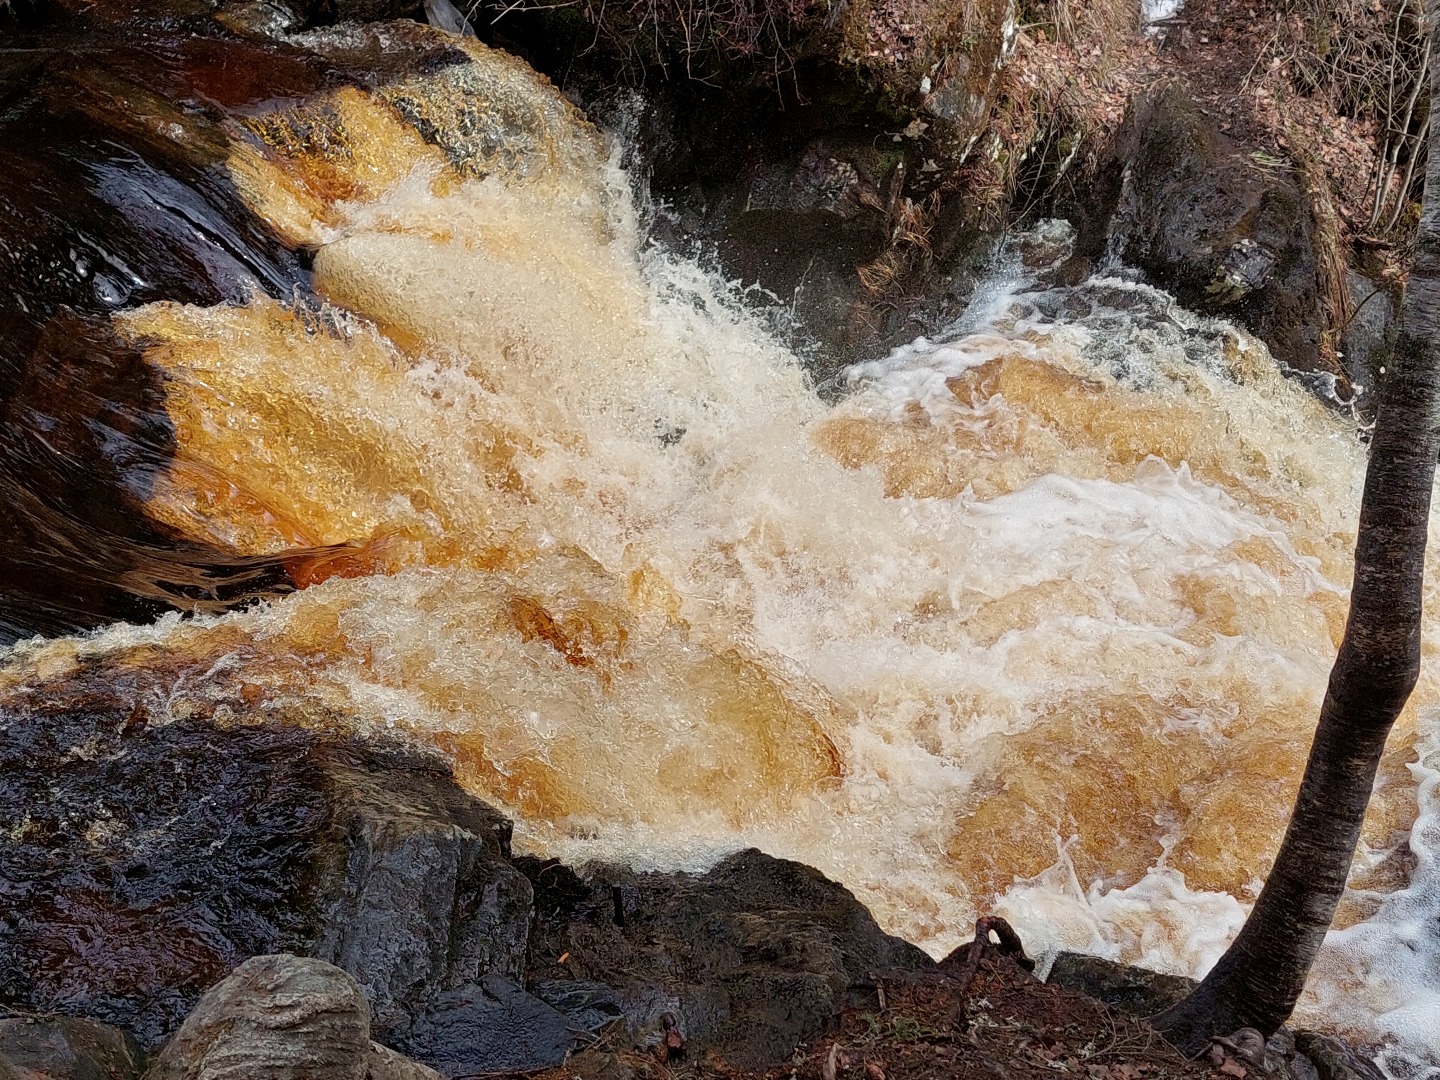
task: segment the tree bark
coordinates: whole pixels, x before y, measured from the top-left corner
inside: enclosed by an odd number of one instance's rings
[[[1416,682],[1419,673],[1423,576],[1430,504],[1440,440],[1440,144],[1440,125],[1432,125],[1415,265],[1409,281],[1393,367],[1379,389],[1378,410],[1360,513],[1350,613],[1291,820],[1268,880],[1237,939],[1193,993],[1151,1021],[1168,1040],[1191,1054],[1202,1052],[1211,1038],[1249,1025],[1268,1036],[1289,1017],[1326,934],[1343,891],[1387,736]],[[1429,33],[1440,27],[1440,0],[1428,0]],[[1440,102],[1440,65],[1431,64],[1432,99]]]

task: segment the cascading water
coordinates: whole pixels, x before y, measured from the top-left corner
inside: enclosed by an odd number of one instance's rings
[[[940,953],[967,936],[977,911],[998,909],[1041,951],[1072,947],[1194,975],[1213,962],[1244,915],[1282,832],[1342,625],[1365,448],[1350,425],[1279,374],[1261,345],[1226,325],[1193,317],[1156,290],[1115,277],[1050,291],[1018,275],[946,335],[857,368],[841,401],[822,403],[800,365],[714,274],[645,242],[625,175],[566,102],[516,61],[467,41],[463,63],[237,107],[214,154],[247,206],[287,243],[315,251],[310,287],[209,303],[151,302],[110,315],[108,328],[154,379],[170,432],[165,455],[120,460],[120,475],[155,530],[199,549],[282,566],[299,591],[242,611],[17,643],[0,665],[0,697],[106,666],[130,679],[157,717],[349,716],[377,730],[402,729],[446,751],[465,785],[515,815],[520,845],[563,857],[697,868],[745,844],[808,862],[850,886],[888,928]],[[1314,976],[1304,1015],[1397,1045],[1396,1066],[1440,1059],[1436,882],[1437,674],[1428,668],[1385,761],[1338,931]],[[394,31],[340,31],[294,41],[344,58]]]

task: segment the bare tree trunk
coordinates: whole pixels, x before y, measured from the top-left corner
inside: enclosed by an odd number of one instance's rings
[[[1204,1050],[1210,1038],[1249,1025],[1268,1035],[1289,1017],[1326,934],[1343,890],[1388,733],[1415,685],[1419,670],[1423,573],[1430,502],[1440,438],[1440,124],[1431,127],[1422,218],[1394,364],[1382,386],[1360,515],[1350,613],[1293,813],[1270,876],[1239,936],[1203,982],[1184,1000],[1151,1021],[1172,1043],[1193,1054]],[[1429,34],[1440,25],[1440,0],[1429,0]],[[1440,65],[1431,64],[1432,99],[1440,102]]]

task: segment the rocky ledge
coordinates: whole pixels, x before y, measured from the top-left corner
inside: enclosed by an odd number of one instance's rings
[[[15,811],[0,834],[0,1004],[0,1080],[132,1078],[453,1078],[552,1072],[553,1077],[661,1075],[815,1075],[924,1076],[943,1068],[1011,1075],[1073,1059],[1083,1069],[1130,1061],[1117,1080],[1209,1074],[1211,1065],[1184,1063],[1120,1009],[1145,1011],[1185,987],[1091,961],[1061,960],[1054,985],[1039,984],[1011,943],[978,945],[937,963],[910,944],[885,934],[850,892],[812,869],[749,849],[725,858],[705,874],[643,873],[617,866],[576,867],[511,853],[509,820],[458,787],[444,762],[410,744],[360,737],[335,716],[279,715],[179,718],[148,711],[110,675],[103,681],[80,672],[60,690],[18,699],[0,717],[0,805]],[[1124,1049],[1094,1062],[1095,1030],[1126,1031]],[[1319,1043],[1305,1062],[1339,1057]]]

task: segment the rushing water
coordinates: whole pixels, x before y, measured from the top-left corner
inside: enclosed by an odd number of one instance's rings
[[[450,753],[462,783],[516,815],[520,845],[564,857],[696,868],[744,844],[807,861],[849,885],[888,928],[940,953],[967,937],[977,911],[1006,913],[1037,952],[1075,947],[1176,972],[1202,973],[1238,926],[1282,833],[1343,621],[1365,448],[1351,423],[1278,374],[1261,344],[1124,277],[1047,290],[1014,266],[950,333],[856,368],[839,402],[823,403],[792,356],[713,272],[647,244],[629,182],[598,135],[523,65],[467,42],[468,63],[245,102],[219,130],[213,156],[246,206],[290,246],[315,252],[291,295],[257,282],[243,296],[150,302],[104,315],[115,354],[138,358],[165,425],[165,452],[115,459],[125,493],[154,533],[237,567],[279,566],[298,591],[246,610],[18,643],[0,668],[0,695],[101,665],[166,672],[145,707],[158,717],[254,717],[297,708],[410,732]],[[1440,1059],[1440,895],[1436,673],[1428,667],[1387,754],[1340,923],[1314,977],[1303,1015],[1401,1048],[1397,1070]],[[1022,244],[1032,269],[1054,258],[1064,238],[1051,228]],[[296,42],[341,56],[368,44],[343,32]]]

